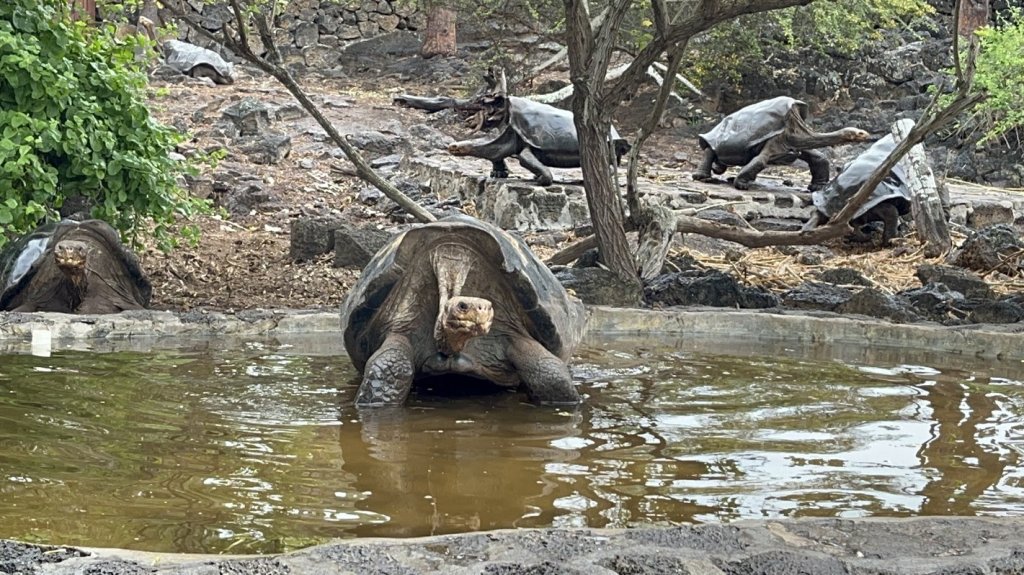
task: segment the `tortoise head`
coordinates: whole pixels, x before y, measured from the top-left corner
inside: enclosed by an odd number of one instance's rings
[[[53,256],[56,264],[63,274],[77,286],[83,286],[86,278],[86,269],[88,261],[89,246],[84,242],[73,240],[65,240],[57,243],[54,247]]]
[[[494,314],[491,301],[481,298],[462,296],[454,296],[444,303],[440,318],[442,342],[438,342],[441,349],[453,353],[460,353],[470,339],[487,334],[490,329]]]
[[[55,262],[64,273],[84,273],[86,267],[88,256],[88,245],[83,242],[74,240],[66,240],[57,243],[54,249],[54,256]]]
[[[869,139],[870,135],[867,131],[853,127],[846,127],[841,130],[842,135],[844,140],[852,142],[859,141],[865,141]]]

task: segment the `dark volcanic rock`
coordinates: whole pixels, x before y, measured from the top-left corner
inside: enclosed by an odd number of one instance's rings
[[[372,228],[362,228],[343,223],[333,231],[334,237],[333,249],[335,250],[334,267],[339,267],[353,269],[362,269],[372,258],[389,240],[391,236],[386,232]]]
[[[886,319],[898,322],[914,322],[922,319],[906,301],[873,288],[865,288],[855,294],[846,302],[836,308],[837,312],[847,314],[857,314]]]
[[[812,282],[806,282],[784,293],[782,297],[782,304],[787,308],[811,310],[834,311],[853,297],[853,292],[846,288],[826,283]]]
[[[772,551],[759,554],[734,562],[723,562],[717,566],[729,575],[796,574],[835,575],[848,575],[849,571],[843,563],[836,558],[821,554],[814,554],[807,552],[779,551]]]
[[[953,290],[944,284],[930,283],[922,287],[903,291],[898,294],[909,302],[920,315],[934,321],[948,323],[962,317],[966,299],[962,293]]]
[[[328,253],[335,249],[335,231],[346,223],[341,218],[332,216],[315,216],[313,217],[301,217],[292,221],[290,228],[290,239],[289,254],[290,258],[296,261],[307,261],[319,255]]]
[[[932,284],[944,284],[951,290],[961,292],[967,299],[993,299],[994,295],[990,286],[980,277],[969,271],[955,267],[940,265],[925,264],[918,268],[916,275],[923,285]]]
[[[995,323],[1000,324],[1020,322],[1024,317],[1024,306],[1013,301],[1003,300],[999,301],[984,301],[975,306],[968,316],[968,320],[974,323]]]
[[[238,150],[243,153],[253,162],[257,164],[277,164],[289,156],[291,149],[291,137],[285,134],[270,132],[253,136],[243,136],[236,139],[233,143]]]
[[[833,268],[822,271],[818,275],[818,279],[823,282],[836,285],[845,285],[872,286],[874,283],[867,279],[860,271],[850,268]]]
[[[766,289],[744,285],[730,275],[714,270],[702,272],[686,271],[661,275],[649,282],[644,291],[646,301],[651,304],[664,306],[687,305],[701,305],[718,307],[751,308],[763,308],[776,307],[779,303],[778,297]]]
[[[270,109],[267,105],[252,98],[246,98],[223,110],[222,116],[232,123],[240,136],[257,136],[267,130],[270,124]]]
[[[1024,252],[1024,243],[1019,238],[1019,232],[1010,224],[996,224],[977,231],[969,236],[951,258],[951,264],[984,273],[996,270],[1009,274],[1016,274],[1021,268],[1021,257]]]
[[[638,307],[642,302],[630,296],[633,291],[631,287],[624,284],[614,272],[601,267],[579,268],[564,267],[555,270],[555,275],[565,288],[571,290],[581,300],[587,304],[626,307]]]

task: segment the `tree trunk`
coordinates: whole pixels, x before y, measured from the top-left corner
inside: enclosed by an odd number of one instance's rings
[[[95,0],[70,0],[69,4],[70,8],[70,12],[72,20],[83,20],[90,23],[96,23],[97,8]]]
[[[989,16],[989,4],[988,0],[960,0],[960,18],[958,24],[958,32],[961,37],[970,38],[978,28],[984,27],[988,24]]]
[[[423,58],[430,58],[436,56],[454,56],[457,50],[456,39],[456,23],[457,11],[439,3],[432,3],[427,6],[427,20],[424,40],[420,53]]]
[[[602,110],[600,106],[601,95],[615,37],[630,1],[618,0],[609,6],[609,13],[597,31],[592,30],[585,0],[565,0],[566,20],[566,39],[574,96],[572,109],[579,140],[581,166],[588,206],[598,245],[600,261],[623,281],[634,286],[639,295],[640,287],[636,264],[625,235],[624,213],[617,183],[614,177],[613,156],[609,142],[610,125],[609,118],[611,110]]]

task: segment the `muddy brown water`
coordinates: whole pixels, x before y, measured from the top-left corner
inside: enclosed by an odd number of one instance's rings
[[[356,375],[344,356],[307,347],[261,342],[229,347],[209,343],[145,352],[55,351],[48,356],[14,353],[0,357],[0,537],[38,542],[176,552],[264,553],[285,551],[336,537],[405,537],[516,527],[606,527],[810,516],[1018,515],[1024,512],[1024,365],[892,349],[795,347],[767,342],[664,342],[654,338],[593,338],[578,352],[573,371],[587,402],[575,411],[535,408],[513,393],[455,395],[442,383],[416,394],[404,409],[359,412],[351,406]]]

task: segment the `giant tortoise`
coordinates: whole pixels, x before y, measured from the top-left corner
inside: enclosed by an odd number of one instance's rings
[[[478,157],[492,161],[491,178],[506,178],[510,176],[504,159],[515,156],[522,166],[534,174],[539,185],[550,185],[554,179],[548,167],[565,168],[580,167],[579,142],[572,112],[523,98],[500,94],[488,102],[500,108],[496,123],[500,130],[497,136],[454,142],[448,146],[448,152],[453,155]],[[612,126],[608,137],[614,148],[617,164],[631,147]]]
[[[43,311],[85,314],[111,313],[148,307],[151,295],[151,285],[142,270],[135,255],[121,243],[117,232],[106,222],[94,219],[80,222],[69,220],[45,224],[6,246],[0,254],[0,311],[36,312]]]
[[[804,229],[814,228],[821,221],[826,221],[839,213],[869,178],[872,172],[886,159],[896,146],[892,135],[887,135],[877,141],[845,166],[842,172],[823,189],[812,194],[812,200],[816,210]],[[897,234],[900,216],[909,213],[911,209],[911,193],[907,183],[908,179],[905,171],[898,163],[876,188],[866,202],[859,207],[851,223],[857,228],[874,221],[881,221],[883,225],[882,245],[888,244]],[[865,239],[862,234],[857,234],[854,239]]]
[[[711,131],[699,135],[699,145],[704,151],[702,163],[693,174],[693,179],[700,181],[712,180],[712,171],[721,175],[730,166],[742,166],[732,185],[739,189],[748,189],[761,171],[770,165],[789,165],[799,158],[807,163],[811,173],[810,191],[823,188],[829,181],[829,163],[825,155],[813,149],[868,139],[869,135],[866,131],[852,127],[846,127],[832,132],[822,133],[813,131],[806,122],[808,107],[805,102],[786,96],[781,96],[749,105],[725,117]]]
[[[542,404],[567,405],[581,401],[566,364],[582,335],[585,313],[581,302],[570,296],[544,264],[536,258],[524,242],[493,225],[460,214],[409,229],[389,242],[367,265],[341,307],[345,349],[362,375],[355,403],[366,406],[403,404],[417,378],[455,374],[489,381],[504,387],[523,387],[532,401]]]
[[[232,63],[225,60],[217,53],[206,48],[181,41],[172,39],[162,43],[161,48],[165,55],[165,64],[171,68],[183,74],[198,78],[205,77],[217,84],[232,84],[234,80],[234,68]]]

